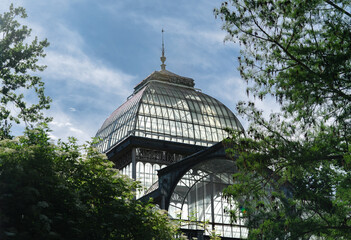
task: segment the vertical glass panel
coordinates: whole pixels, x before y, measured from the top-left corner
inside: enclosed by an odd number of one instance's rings
[[[163,107],[159,107],[161,108],[162,116],[162,118],[169,119],[168,112],[167,108]]]
[[[145,115],[144,119],[145,123],[145,130],[150,131],[151,131],[151,121],[150,117],[146,117]]]
[[[173,119],[175,119],[174,110],[175,109],[169,108],[167,110],[169,119],[175,120]]]
[[[222,111],[223,115],[226,117],[228,117],[229,116],[226,108],[224,107],[223,106]]]
[[[145,166],[145,186],[147,190],[150,186],[151,188],[152,182],[152,176],[153,174],[152,169],[152,165],[150,163],[146,163]]]
[[[155,105],[160,105],[160,102],[158,96],[156,94],[152,94],[151,96]]]
[[[194,123],[194,124],[198,124],[199,122],[198,117],[197,119],[197,114],[195,112],[191,112],[192,119]]]
[[[171,108],[172,106],[172,104],[169,97],[168,96],[164,96],[166,104],[166,106]]]
[[[161,108],[159,106],[155,106],[156,116],[163,116],[162,113]]]
[[[151,117],[150,119],[151,125],[151,131],[153,132],[157,132],[157,120],[155,118]]]
[[[208,118],[209,124],[210,126],[215,127],[216,125],[214,119],[214,117],[213,116],[209,116]]]
[[[201,106],[199,102],[192,102],[194,103],[195,111],[199,113],[203,113],[201,111],[201,107],[199,106]]]
[[[216,111],[218,116],[223,116],[222,110],[221,109],[219,105],[215,105]]]
[[[160,165],[156,164],[154,164],[153,167],[153,174],[152,183],[153,183],[157,182],[158,178],[157,173],[158,170],[160,170]]]
[[[161,107],[162,106],[166,106],[167,105],[163,95],[158,95]]]
[[[197,113],[196,115],[197,121],[198,119],[199,124],[206,124],[206,119],[205,121],[206,116],[199,113]]]
[[[226,123],[226,127],[231,127],[232,126],[231,122],[229,118],[225,118]]]
[[[202,140],[206,140],[211,139],[210,134],[210,132],[207,132],[205,127],[203,126],[199,126],[201,138]]]
[[[221,141],[218,139],[217,130],[216,128],[211,128],[211,132],[213,140],[213,141],[217,142]]]
[[[179,110],[179,119],[182,121],[186,121],[186,115],[185,111],[181,110]]]
[[[176,128],[175,121],[169,121],[170,128],[171,132],[171,135],[176,135]]]
[[[176,124],[175,129],[176,127],[176,132],[177,136],[180,136],[180,141],[182,141],[182,138],[186,136],[185,134],[186,134],[183,129],[182,127],[182,123],[177,121],[174,123]]]
[[[185,116],[185,120],[186,122],[190,122],[191,124],[192,121],[190,112],[186,111],[184,112]]]
[[[220,118],[221,127],[223,128],[227,127],[226,124],[226,123],[224,118]]]
[[[163,120],[164,124],[164,128],[165,138],[167,141],[169,134],[170,136],[170,130],[171,132],[170,127],[168,122],[165,121],[167,120]]]
[[[203,121],[202,125],[203,124],[208,126],[209,124],[209,119],[208,115],[202,114]]]
[[[139,111],[140,114],[145,114],[144,107],[145,104],[143,102],[140,106]]]
[[[143,163],[141,162],[137,162],[136,165],[136,179],[137,181],[141,181],[141,175],[144,171]]]
[[[156,114],[156,110],[154,105],[149,105],[149,110],[151,115],[155,116]]]
[[[174,119],[178,121],[180,121],[181,120],[179,110],[177,109],[173,109],[174,115]]]
[[[164,132],[164,127],[163,120],[161,119],[157,119],[157,124],[159,133],[160,132]]]
[[[190,137],[189,134],[188,125],[185,123],[181,123],[182,127],[181,125],[182,131],[183,136],[187,138]]]
[[[152,95],[150,94],[146,94],[146,95],[143,99],[143,101],[144,103],[153,104],[153,102]],[[151,88],[149,91],[146,92],[148,93],[152,92],[151,91],[150,92]]]
[[[195,135],[195,139],[201,139],[200,128],[200,126],[198,125],[194,125]]]

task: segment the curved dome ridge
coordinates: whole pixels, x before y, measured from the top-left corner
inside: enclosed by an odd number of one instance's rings
[[[175,83],[171,81],[163,81],[157,77],[151,77],[152,73],[148,78],[144,79],[135,89],[134,95],[112,113],[106,120],[95,136],[101,139],[97,146],[101,152],[107,152],[130,135],[161,140],[203,146],[210,146],[228,137],[228,133],[223,129],[227,127],[243,131],[243,127],[235,116],[226,106],[216,99],[193,88],[183,84]]]

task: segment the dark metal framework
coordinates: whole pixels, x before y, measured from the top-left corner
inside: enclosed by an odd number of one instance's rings
[[[243,132],[243,127],[233,113],[219,101],[195,89],[193,79],[182,77],[165,70],[160,70],[152,74],[135,87],[135,91],[122,106],[116,109],[104,123],[95,136],[102,139],[96,146],[100,151],[106,153],[109,159],[115,162],[117,167],[124,174],[140,182],[142,187],[137,193],[137,198],[146,200],[152,197],[161,208],[168,210],[171,217],[176,218],[188,223],[182,227],[187,234],[201,237],[206,240],[205,236],[211,230],[215,230],[224,239],[237,239],[246,238],[247,232],[242,219],[232,224],[229,220],[228,210],[233,210],[234,202],[229,202],[222,197],[222,192],[225,187],[233,183],[231,176],[235,170],[234,161],[226,158],[223,147],[219,142],[228,136],[224,128],[228,127]],[[189,222],[189,216],[196,216],[196,221]],[[207,223],[204,228],[203,222]]]
[[[185,224],[181,228],[196,231],[201,230],[208,235],[210,231],[214,230],[223,237],[230,239],[243,239],[247,237],[248,231],[244,224],[244,219],[239,217],[233,224],[230,220],[228,211],[232,210],[236,210],[237,203],[224,198],[222,193],[224,188],[233,184],[232,175],[236,172],[235,161],[227,158],[222,143],[219,143],[211,147],[187,157],[176,163],[159,170],[158,177],[158,182],[140,199],[145,200],[152,198],[163,208],[167,210],[172,218],[182,220]],[[238,211],[236,216],[242,216]],[[190,220],[195,217],[196,221]]]
[[[143,88],[135,92],[123,105],[113,112],[109,118],[104,123],[95,136],[102,140],[97,146],[101,152],[107,152],[129,136],[136,136],[195,145],[202,146],[210,146],[220,141],[228,136],[228,133],[223,129],[227,127],[243,131],[243,127],[233,113],[219,101],[191,87],[163,82],[156,80],[150,80]]]

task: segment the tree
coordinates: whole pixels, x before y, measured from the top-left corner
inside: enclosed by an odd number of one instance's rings
[[[223,28],[229,33],[228,39],[239,43],[242,48],[239,59],[239,70],[243,79],[250,83],[247,93],[262,99],[269,95],[273,96],[281,105],[281,112],[272,114],[269,119],[263,119],[261,110],[256,109],[252,102],[238,104],[238,111],[249,119],[250,124],[246,137],[232,131],[233,137],[226,142],[232,146],[228,151],[236,158],[239,171],[234,177],[236,184],[226,190],[227,196],[239,199],[241,207],[245,208],[250,239],[337,239],[351,239],[351,234],[351,156],[351,116],[351,47],[351,23],[350,2],[345,0],[282,0],[278,1],[266,0],[231,0],[223,3],[215,12],[224,22]]]
[[[11,4],[9,11],[0,15],[0,107],[0,139],[10,137],[10,129],[13,123],[20,123],[21,120],[25,122],[27,126],[31,126],[38,121],[47,120],[43,115],[41,111],[49,108],[50,98],[44,95],[44,84],[40,77],[32,74],[37,71],[43,71],[46,67],[38,64],[39,57],[45,57],[44,50],[49,44],[47,40],[39,41],[36,36],[33,41],[29,42],[31,31],[27,26],[23,26],[15,19],[20,18],[26,18],[27,16],[24,8],[20,7],[16,8]],[[28,90],[33,90],[38,98],[37,103],[29,104],[26,100],[24,94],[32,92]]]
[[[135,200],[135,190],[139,187],[137,183],[119,173],[108,160],[90,145],[78,146],[72,137],[68,143],[59,141],[58,144],[53,144],[48,137],[47,119],[43,115],[42,110],[49,108],[50,98],[44,95],[44,84],[38,76],[32,74],[36,71],[43,71],[45,67],[38,64],[39,58],[45,56],[43,49],[48,46],[47,40],[39,41],[36,37],[30,44],[28,39],[32,30],[18,23],[15,18],[26,18],[25,8],[15,8],[11,4],[9,12],[0,15],[0,77],[1,81],[0,90],[0,233],[0,239],[89,239],[93,240],[128,239],[176,239],[177,227],[169,219],[166,213],[158,209],[153,205]],[[10,134],[11,122],[18,123],[23,120],[27,126],[24,136],[13,138]],[[39,102],[29,105],[23,91],[28,90],[34,90]]]
[[[112,163],[90,146],[84,146],[84,154],[73,138],[69,143],[59,142],[57,146],[50,142],[46,130],[42,129],[27,130],[24,136],[0,141],[0,239],[175,239],[176,226],[170,222],[166,213],[158,210],[152,204],[144,204],[134,199],[134,190],[138,187],[137,183],[122,175],[114,168]]]

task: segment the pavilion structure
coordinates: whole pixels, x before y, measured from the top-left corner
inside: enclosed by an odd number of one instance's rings
[[[244,132],[242,125],[232,111],[219,101],[195,88],[194,79],[180,76],[165,69],[164,47],[161,59],[162,63],[160,71],[155,71],[135,86],[131,96],[108,117],[98,131],[96,137],[102,140],[95,146],[110,159],[122,173],[140,182],[143,187],[137,191],[137,198],[144,200],[152,198],[161,208],[167,210],[171,218],[182,220],[182,229],[190,239],[209,239],[210,232],[214,230],[223,239],[247,239],[248,232],[240,212],[236,213],[238,217],[235,222],[230,221],[229,211],[236,211],[238,203],[230,201],[223,197],[223,189],[234,183],[232,175],[236,172],[235,160],[227,157],[222,142],[229,134],[223,129],[228,128]]]

